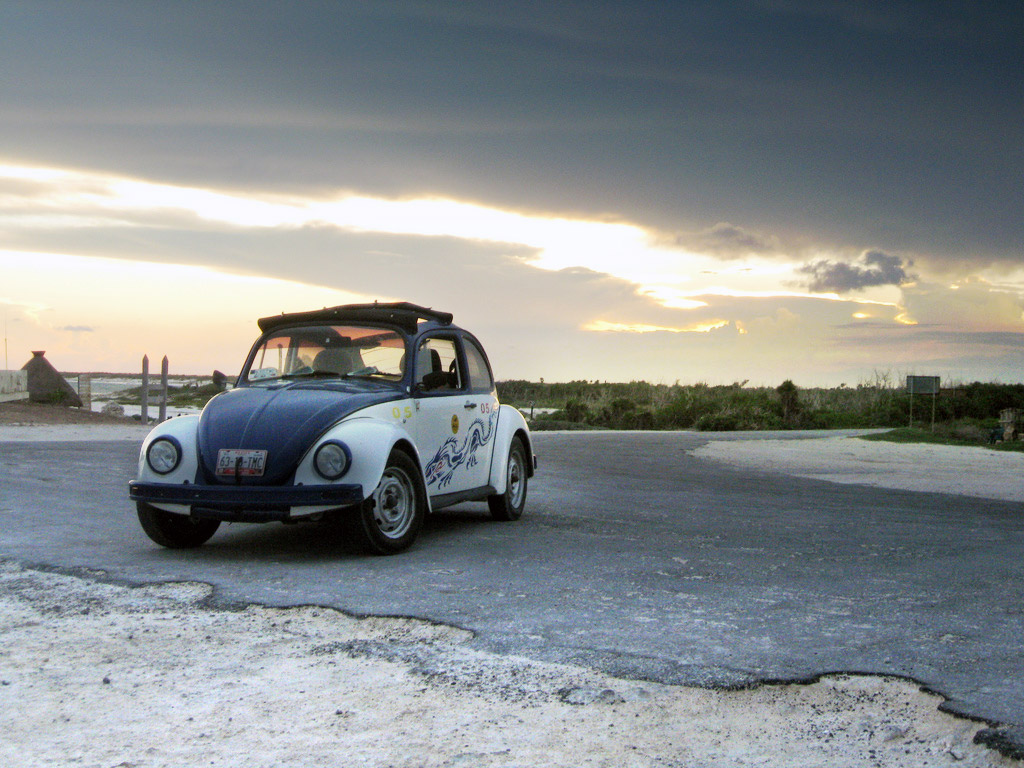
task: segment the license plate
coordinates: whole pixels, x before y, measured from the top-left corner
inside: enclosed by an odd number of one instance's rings
[[[218,460],[216,470],[216,475],[224,477],[255,477],[264,475],[266,463],[267,451],[263,450],[235,449],[221,449],[218,453]]]

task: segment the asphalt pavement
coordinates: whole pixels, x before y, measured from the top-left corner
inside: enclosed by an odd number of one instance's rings
[[[142,533],[126,493],[134,473],[138,448],[130,443],[0,443],[0,558],[130,583],[190,580],[214,584],[216,599],[226,604],[327,605],[358,615],[414,616],[473,630],[479,648],[592,666],[621,676],[708,687],[738,687],[770,682],[810,680],[833,671],[907,677],[948,698],[947,710],[1024,729],[1024,504],[837,484],[725,467],[687,454],[709,436],[696,433],[539,433],[534,436],[541,463],[521,521],[493,522],[482,504],[466,504],[434,515],[414,549],[395,557],[364,557],[324,525],[226,525],[199,551],[169,551],[155,546]],[[807,437],[798,433],[764,433],[763,437]]]

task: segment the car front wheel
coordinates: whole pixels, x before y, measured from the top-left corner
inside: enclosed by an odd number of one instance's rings
[[[507,521],[519,519],[523,512],[526,502],[528,479],[526,451],[521,438],[514,437],[511,444],[506,465],[506,488],[503,494],[489,496],[487,500],[492,517],[497,520]]]
[[[379,483],[372,495],[357,508],[352,518],[354,533],[364,548],[371,553],[385,555],[400,552],[411,546],[417,536],[425,518],[426,501],[417,465],[403,451],[395,450],[390,456]]]
[[[221,523],[216,520],[196,520],[188,516],[164,511],[151,506],[143,502],[137,502],[137,512],[142,528],[151,540],[164,547],[176,549],[198,548],[213,536]]]

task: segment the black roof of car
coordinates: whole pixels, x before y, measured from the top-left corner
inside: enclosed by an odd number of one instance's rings
[[[262,333],[283,326],[311,322],[331,322],[360,321],[396,325],[412,335],[417,332],[419,321],[423,320],[441,325],[452,325],[453,314],[406,302],[382,303],[375,302],[371,304],[352,304],[295,313],[284,313],[259,319],[258,325]]]

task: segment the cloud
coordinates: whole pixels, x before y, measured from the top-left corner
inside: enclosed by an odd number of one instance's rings
[[[0,101],[5,105],[1,144],[8,155],[204,185],[287,190],[345,187],[371,196],[441,194],[497,207],[590,216],[603,212],[663,229],[685,226],[698,233],[717,220],[842,242],[873,242],[887,248],[1015,260],[1021,240],[1019,121],[1013,90],[1019,68],[1018,24],[975,25],[976,11],[943,7],[764,0],[775,13],[739,12],[729,4],[663,3],[656,13],[636,4],[581,2],[538,4],[520,13],[502,3],[440,4],[423,2],[202,4],[185,11],[162,4],[98,1],[62,6],[61,24],[52,23],[52,3],[27,1],[0,5]],[[914,46],[893,46],[877,29],[909,34],[933,25],[977,28],[977,36],[957,37],[958,66],[949,66],[948,43],[913,34]],[[733,234],[710,231],[726,253]]]
[[[819,260],[801,267],[796,271],[811,276],[806,286],[813,292],[826,292],[845,293],[873,287],[892,285],[899,286],[914,279],[904,268],[913,265],[911,261],[904,262],[900,257],[887,254],[877,250],[864,251],[857,263],[850,263],[826,260]]]
[[[978,277],[973,277],[950,284],[920,281],[903,289],[903,301],[908,315],[920,323],[941,326],[958,331],[985,332],[1020,332],[1024,318],[1024,292],[1018,287],[998,286]]]
[[[991,346],[1017,352],[1024,351],[1024,332],[993,331],[987,332],[926,331],[917,335],[917,339],[933,340],[963,348],[969,346],[987,347]]]
[[[57,328],[60,331],[76,333],[93,333],[96,331],[93,327],[81,325],[68,325]]]
[[[589,219],[532,214],[437,197],[411,198],[375,198],[351,194],[289,195],[197,188],[83,171],[51,169],[19,165],[0,166],[0,246],[25,251],[92,253],[101,257],[126,246],[145,261],[157,258],[151,249],[168,233],[218,232],[229,239],[249,230],[288,232],[306,229],[334,229],[340,232],[388,234],[498,244],[500,252],[521,254],[533,266],[550,271],[578,267],[613,275],[641,287],[649,297],[670,296],[672,306],[691,305],[680,293],[699,291],[726,281],[732,288],[778,290],[779,258],[759,258],[754,252],[771,248],[767,239],[722,222],[699,235],[708,247],[689,252],[666,240],[663,234],[620,218]],[[741,264],[723,265],[722,257],[713,251],[727,252],[727,259],[746,254]]]
[[[699,252],[712,253],[723,258],[733,258],[747,256],[752,254],[763,255],[778,253],[782,246],[776,237],[755,232],[727,222],[719,222],[709,228],[697,232],[681,233],[675,239],[676,244],[691,250]]]
[[[639,323],[621,323],[602,320],[597,320],[583,326],[583,330],[599,332],[636,333],[640,334],[661,332],[674,333],[705,333],[727,326],[729,321],[719,320],[697,323],[684,327],[673,327],[661,326]]]
[[[232,370],[230,361],[248,348],[256,316],[349,301],[405,299],[451,311],[485,343],[499,378],[718,381],[750,379],[766,384],[792,378],[801,383],[856,380],[867,365],[884,368],[921,360],[957,362],[973,351],[982,371],[993,371],[996,346],[968,336],[947,341],[920,333],[926,328],[1011,332],[1020,325],[1019,292],[981,281],[908,283],[910,261],[875,249],[847,261],[820,260],[802,268],[803,276],[841,292],[882,285],[900,285],[905,306],[853,297],[815,296],[780,289],[793,273],[773,238],[717,218],[719,223],[690,235],[711,255],[699,257],[669,243],[646,240],[647,230],[620,217],[576,219],[462,203],[446,197],[373,199],[359,196],[185,187],[90,173],[11,165],[0,169],[0,248],[11,248],[6,277],[24,265],[55,273],[63,253],[81,260],[82,275],[95,258],[122,260],[107,266],[118,282],[98,279],[84,308],[42,276],[5,290],[56,309],[45,328],[32,328],[35,348],[62,350],[67,368],[87,368],[131,346],[130,362],[106,363],[103,370],[128,370],[148,345],[197,370]],[[204,348],[176,322],[156,331],[126,322],[124,281],[161,300],[203,328]],[[254,294],[252,276],[291,281],[292,291]],[[193,265],[187,279],[162,279],[175,271],[153,265]],[[899,327],[905,312],[920,324],[916,329]],[[196,282],[229,286],[216,292]],[[354,294],[354,299],[335,297],[333,290]],[[67,334],[96,327],[102,333]],[[138,275],[119,274],[139,266]],[[108,314],[120,306],[122,318]]]

